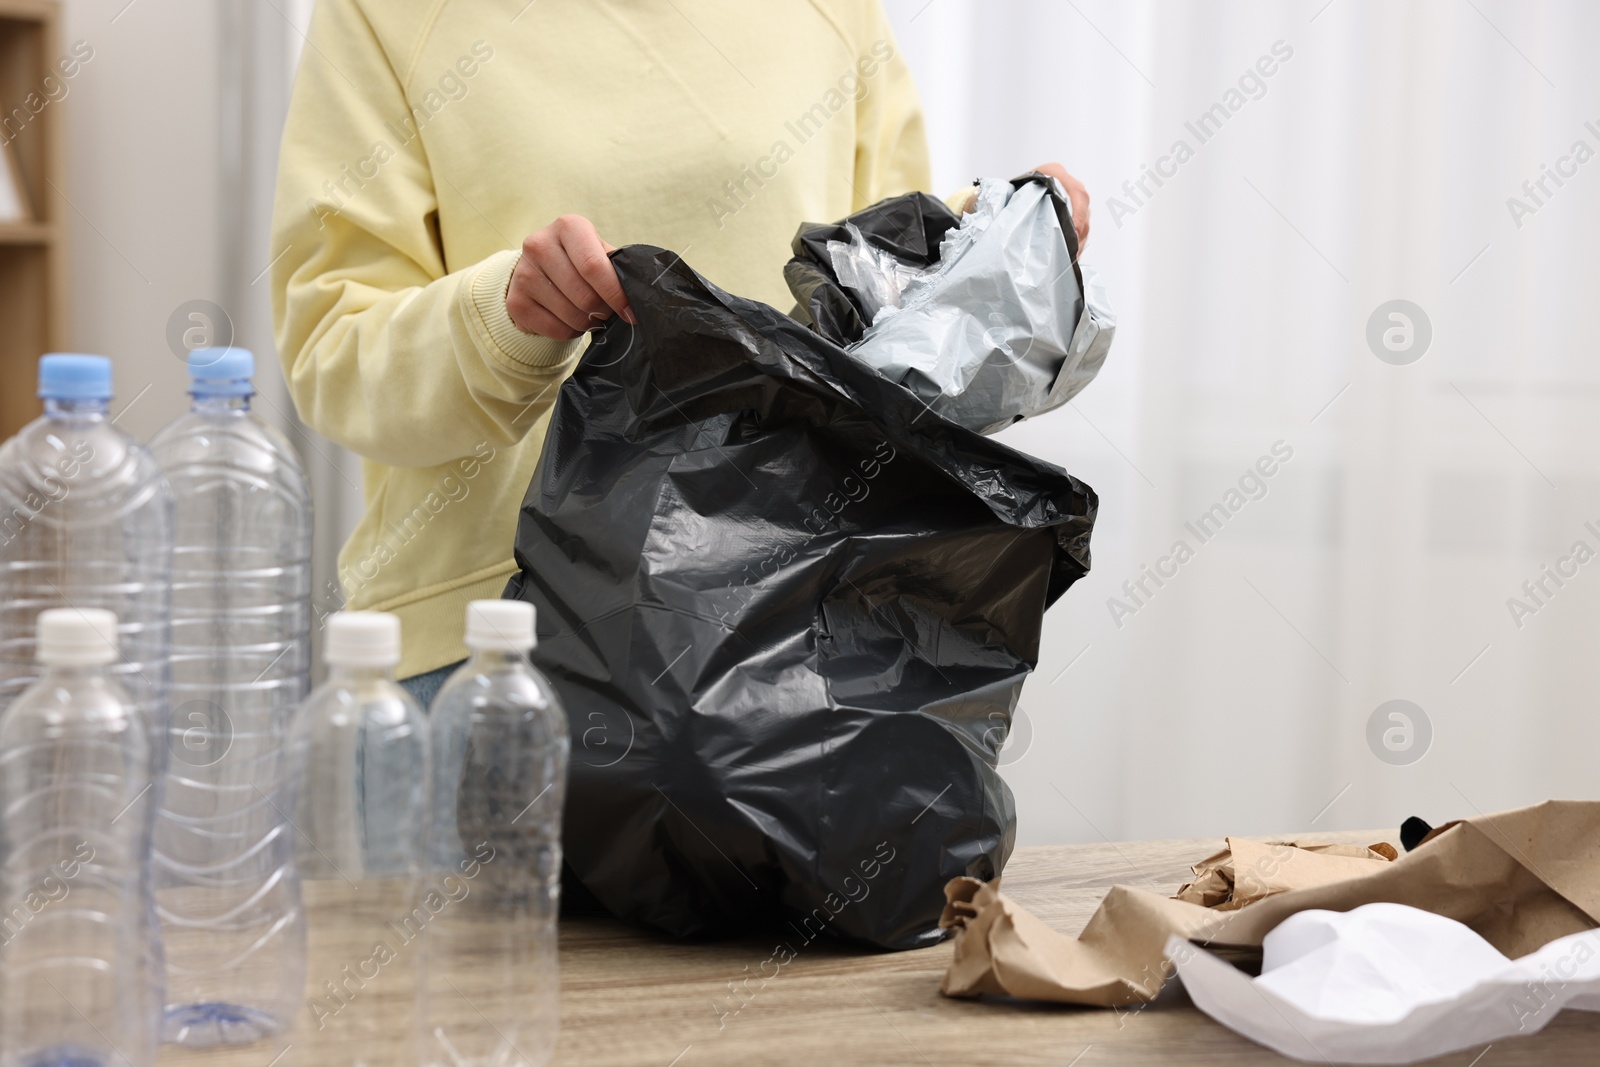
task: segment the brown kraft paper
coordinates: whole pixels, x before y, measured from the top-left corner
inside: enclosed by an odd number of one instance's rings
[[[1221,952],[1259,950],[1262,937],[1291,913],[1312,909],[1346,911],[1371,902],[1400,903],[1457,919],[1511,958],[1522,956],[1557,938],[1600,926],[1600,802],[1548,801],[1535,806],[1466,819],[1441,829],[1411,852],[1390,861],[1391,846],[1304,846],[1291,842],[1261,843],[1229,838],[1228,848],[1194,865],[1195,878],[1173,898],[1126,886],[1114,886],[1076,939],[1052,929],[1002,894],[999,879],[988,883],[965,877],[948,882],[941,925],[956,930],[955,953],[940,990],[952,998],[994,995],[1108,1007],[1152,1001],[1174,972],[1163,948],[1171,933]]]

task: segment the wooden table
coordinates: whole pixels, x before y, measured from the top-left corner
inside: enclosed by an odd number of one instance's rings
[[[728,987],[759,973],[773,946],[762,940],[686,945],[603,919],[566,920],[561,929],[562,1024],[556,1064],[604,1067],[708,1067],[712,1065],[1006,1065],[1248,1065],[1293,1063],[1242,1038],[1199,1013],[1176,988],[1156,1004],[1134,1011],[947,999],[937,991],[952,950],[949,944],[907,953],[870,953],[816,941],[764,985],[752,979],[740,998]],[[1022,849],[1013,857],[1003,877],[1008,894],[1060,931],[1077,932],[1114,882],[1174,891],[1188,876],[1188,865],[1218,848],[1215,840],[1172,840]],[[1557,1067],[1600,1064],[1600,1013],[1564,1012],[1541,1033],[1429,1061],[1454,1067]],[[221,1067],[268,1067],[282,1042],[201,1055],[164,1050],[160,1063],[211,1064]],[[1380,832],[1314,835],[1315,839],[1367,843],[1395,836]],[[400,1002],[392,1001],[374,1007],[392,1017],[396,1036],[407,1028]],[[381,1054],[372,1063],[397,1062]]]

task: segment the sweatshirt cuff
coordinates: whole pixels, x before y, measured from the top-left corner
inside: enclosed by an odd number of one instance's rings
[[[511,277],[520,258],[518,250],[506,250],[494,254],[484,262],[472,282],[469,295],[475,318],[490,351],[521,370],[550,370],[569,360],[582,347],[584,339],[559,340],[523,332],[510,318],[506,308],[505,299]]]

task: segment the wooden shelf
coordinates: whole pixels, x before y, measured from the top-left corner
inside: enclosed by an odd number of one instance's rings
[[[56,0],[0,0],[0,18],[31,20],[42,23],[55,21],[58,11]]]
[[[55,238],[55,227],[50,223],[31,221],[29,222],[18,222],[0,223],[0,245],[42,245],[51,243]]]
[[[60,78],[57,65],[62,58],[58,0],[0,0],[0,136],[27,189],[36,221],[0,223],[0,322],[6,325],[0,332],[0,439],[11,436],[41,410],[34,396],[38,356],[65,345],[66,268],[58,199],[50,194],[51,188],[65,188],[62,158],[61,107],[53,104],[32,111],[25,103],[31,95],[44,95],[46,77]],[[9,121],[20,110],[26,121]]]

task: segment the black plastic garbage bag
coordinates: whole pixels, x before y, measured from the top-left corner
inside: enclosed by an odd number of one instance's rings
[[[943,883],[960,873],[989,878],[1001,870],[1014,844],[1015,806],[994,765],[1024,678],[1036,663],[1043,610],[1087,570],[1096,495],[1065,471],[941,420],[905,389],[853,361],[843,350],[772,307],[728,295],[699,277],[674,253],[633,245],[612,255],[639,326],[611,319],[559,392],[542,458],[522,507],[514,550],[520,569],[505,593],[538,606],[540,637],[535,659],[564,698],[574,741],[563,840],[569,871],[613,914],[682,936],[777,928],[793,949],[822,931],[903,949],[937,942]]]

